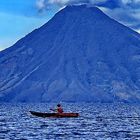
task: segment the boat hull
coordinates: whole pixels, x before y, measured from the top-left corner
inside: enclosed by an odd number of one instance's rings
[[[77,117],[80,115],[77,113],[44,113],[32,111],[30,111],[31,114],[38,117],[45,117],[43,118],[48,117],[61,118],[63,118],[68,117],[66,118],[73,117]]]

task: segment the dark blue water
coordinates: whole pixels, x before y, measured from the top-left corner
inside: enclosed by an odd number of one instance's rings
[[[76,112],[80,113],[80,118],[40,118],[32,116],[29,112],[29,110],[46,112],[50,111],[48,110],[56,105],[54,104],[0,104],[0,140],[44,140],[48,139],[51,140],[55,139],[62,140],[116,140],[140,140],[140,105],[116,104],[63,104],[64,110],[67,112]]]

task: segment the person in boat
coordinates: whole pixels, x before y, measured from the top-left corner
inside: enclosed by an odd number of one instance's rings
[[[56,108],[57,112],[58,113],[63,113],[63,109],[61,105],[62,104],[57,104],[57,110]]]
[[[63,109],[61,105],[62,104],[57,104],[57,108],[55,109],[51,109],[51,110],[56,112],[59,113],[63,113]]]

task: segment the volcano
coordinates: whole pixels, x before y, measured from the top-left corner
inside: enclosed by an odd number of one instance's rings
[[[74,5],[66,7],[57,13],[51,20],[41,27],[35,30],[20,40],[8,49],[0,52],[0,101],[3,102],[129,102],[131,103],[140,102],[140,34],[123,25],[104,14],[101,10],[96,7],[90,7],[86,5]]]

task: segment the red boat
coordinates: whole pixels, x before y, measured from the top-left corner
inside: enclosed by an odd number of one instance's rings
[[[77,113],[44,113],[32,111],[30,111],[31,114],[38,117],[45,117],[43,118],[48,117],[60,118],[71,117],[79,117],[79,114]]]

